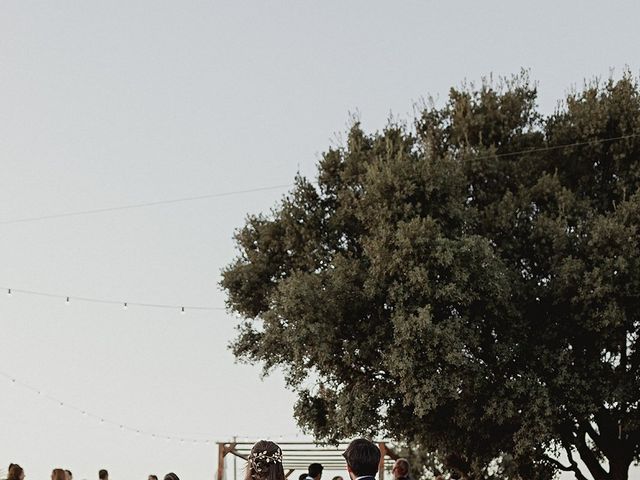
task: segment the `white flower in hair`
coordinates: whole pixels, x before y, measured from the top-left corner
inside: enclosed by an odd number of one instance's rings
[[[256,472],[262,472],[268,468],[268,464],[274,463],[272,464],[282,463],[282,451],[279,449],[271,454],[270,454],[265,450],[261,452],[252,452],[249,456],[249,461],[251,466]]]

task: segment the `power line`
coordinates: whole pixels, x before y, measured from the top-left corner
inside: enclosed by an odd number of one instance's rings
[[[0,220],[0,225],[8,225],[12,224],[33,222],[45,220],[88,215],[148,207],[215,198],[273,190],[288,188],[296,185],[290,183],[243,190],[239,190],[220,193],[216,193],[140,203],[86,210],[67,212],[57,214],[45,215],[7,220]],[[524,150],[479,156],[472,157],[479,160],[514,156],[540,152],[557,150],[572,147],[592,145],[639,137],[640,133],[607,138],[584,141],[544,147],[538,147]]]
[[[68,304],[72,301],[76,301],[101,304],[119,305],[126,310],[129,306],[140,307],[167,309],[175,310],[183,314],[189,311],[224,311],[226,307],[221,307],[193,305],[164,304],[140,302],[124,300],[121,301],[117,300],[80,296],[64,295],[55,293],[5,287],[0,287],[4,289],[10,297],[15,293],[45,297],[60,299]]]
[[[214,193],[202,195],[185,197],[163,200],[139,203],[110,207],[69,212],[47,215],[28,217],[10,220],[4,220],[0,221],[0,225],[4,225],[33,222],[45,220],[88,215],[118,211],[179,203],[244,194],[287,188],[293,186],[293,184],[283,184],[243,190],[239,190],[220,193]]]
[[[601,139],[595,139],[587,141],[564,144],[552,146],[534,148],[512,152],[508,152],[496,154],[492,154],[481,156],[471,157],[476,160],[481,160],[499,157],[506,157],[526,154],[547,151],[551,151],[571,147],[592,145],[627,139],[640,137],[640,133],[636,134],[632,134]]]

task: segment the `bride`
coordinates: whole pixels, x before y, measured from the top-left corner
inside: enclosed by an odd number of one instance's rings
[[[246,473],[245,480],[285,480],[284,471],[282,461],[282,450],[276,443],[269,441],[261,440],[253,446],[249,455]]]

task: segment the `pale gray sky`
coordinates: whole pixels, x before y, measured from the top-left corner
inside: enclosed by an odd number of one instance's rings
[[[0,222],[19,218],[290,183],[297,169],[311,176],[319,155],[347,125],[350,112],[358,111],[366,129],[382,128],[390,112],[406,118],[416,100],[429,95],[445,98],[449,87],[490,74],[512,74],[525,67],[539,83],[541,108],[548,112],[571,85],[582,85],[583,79],[629,68],[638,74],[638,2],[376,1],[129,1],[125,2],[8,0],[0,3]],[[0,294],[0,369],[55,397],[127,425],[177,436],[224,439],[232,435],[292,436],[297,430],[291,416],[294,395],[286,391],[279,374],[260,382],[258,368],[236,365],[226,346],[233,337],[235,320],[223,312],[189,312],[184,317],[173,311],[89,304],[29,296]],[[220,269],[235,255],[231,236],[248,212],[267,211],[283,192],[264,192],[82,217],[0,225],[0,286],[141,302],[222,306],[224,297],[217,287]],[[175,471],[184,479],[212,478],[216,463],[215,446],[161,441],[128,433],[53,404],[0,378],[0,469],[12,461],[23,464],[30,479],[46,479],[53,467],[71,468],[78,480],[97,478],[98,468],[109,468],[114,480],[145,479],[147,474]]]

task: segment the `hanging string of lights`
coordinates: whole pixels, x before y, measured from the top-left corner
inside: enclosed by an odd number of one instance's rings
[[[39,397],[56,405],[61,408],[76,412],[83,416],[94,420],[103,425],[107,425],[118,428],[122,431],[155,439],[163,439],[167,441],[177,441],[181,443],[188,442],[194,444],[210,444],[214,440],[199,438],[190,438],[181,436],[161,434],[136,427],[130,426],[94,413],[69,403],[59,398],[46,394],[40,389],[32,386],[24,382],[9,374],[0,371],[0,375],[6,378],[12,385],[34,393]]]
[[[265,434],[255,435],[239,435],[235,433],[225,436],[215,435],[199,435],[199,438],[192,435],[181,435],[161,433],[154,431],[133,426],[93,413],[88,410],[69,403],[57,397],[46,394],[42,389],[33,386],[18,379],[14,376],[0,370],[0,376],[4,377],[12,386],[24,389],[60,408],[75,412],[82,416],[97,422],[101,425],[106,425],[117,429],[124,433],[128,433],[153,439],[162,440],[169,442],[177,442],[181,444],[207,445],[215,443],[219,440],[225,441],[233,437],[245,439],[265,438]],[[280,440],[293,437],[297,438],[301,435],[298,433],[293,433],[289,435],[274,435],[266,437]]]
[[[79,296],[73,296],[54,293],[6,287],[0,287],[10,296],[17,293],[19,294],[30,295],[60,299],[66,304],[70,304],[73,301],[102,304],[119,305],[126,311],[130,306],[139,307],[165,309],[175,310],[183,314],[189,311],[224,311],[226,307],[221,307],[194,305],[160,304],[140,302],[124,300],[115,300],[89,297]]]

